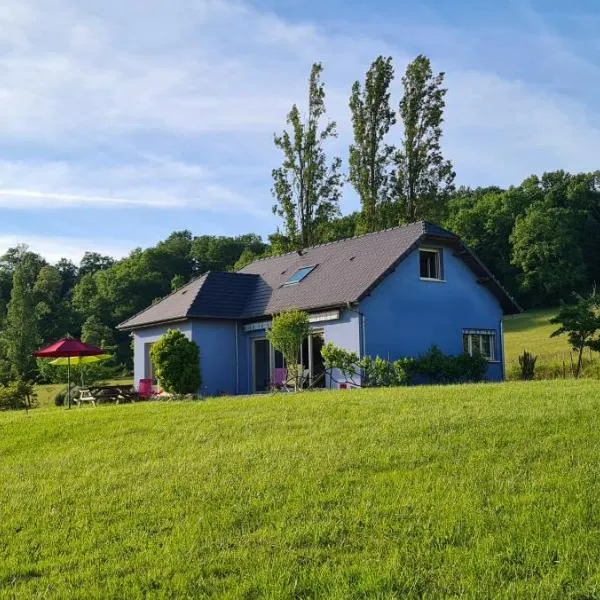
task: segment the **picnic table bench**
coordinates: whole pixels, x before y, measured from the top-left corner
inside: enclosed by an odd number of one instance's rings
[[[90,402],[94,407],[96,403],[96,398],[92,395],[89,389],[80,389],[79,396],[73,399],[77,406],[81,407],[82,403],[86,402]]]
[[[135,390],[128,386],[111,385],[107,386],[89,386],[89,394],[94,398],[96,402],[114,402],[117,404],[128,402],[134,403],[141,398]]]

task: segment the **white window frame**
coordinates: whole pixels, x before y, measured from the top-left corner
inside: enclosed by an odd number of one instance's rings
[[[464,339],[467,335],[467,352],[472,357],[473,353],[474,342],[477,338],[479,346],[479,351],[488,362],[498,362],[496,358],[496,330],[463,329],[463,349],[464,347]],[[483,336],[486,336],[490,338],[490,349],[491,353],[489,357],[483,353]]]
[[[419,276],[422,281],[443,282],[445,281],[442,270],[443,263],[442,262],[442,248],[428,247],[419,247]],[[423,277],[420,272],[421,266],[421,261],[420,256],[421,252],[428,252],[436,254],[436,269],[439,277]]]
[[[308,360],[309,378],[311,382],[315,376],[314,371],[313,340],[314,336],[318,335],[322,337],[325,342],[325,333],[323,329],[310,329],[307,339],[308,339],[307,352],[308,350]],[[300,362],[304,363],[303,343],[301,343],[300,348]]]

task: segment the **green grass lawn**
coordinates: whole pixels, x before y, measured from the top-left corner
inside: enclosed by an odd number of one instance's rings
[[[591,380],[323,392],[176,403],[155,402],[65,410],[0,413],[0,596],[8,598],[133,598],[152,597],[227,598],[600,598],[600,383]]]

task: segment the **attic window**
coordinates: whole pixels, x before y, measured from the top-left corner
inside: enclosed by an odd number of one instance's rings
[[[442,262],[441,249],[433,248],[421,248],[419,253],[420,265],[420,279],[439,281],[443,280],[442,271]]]
[[[299,283],[315,269],[316,265],[309,266],[303,267],[297,270],[283,285],[290,285]]]

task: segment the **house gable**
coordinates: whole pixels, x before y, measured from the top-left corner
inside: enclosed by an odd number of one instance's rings
[[[463,331],[468,330],[487,330],[494,333],[496,345],[494,355],[497,360],[488,366],[488,379],[502,379],[502,307],[496,296],[456,251],[456,245],[441,241],[423,240],[376,286],[360,300],[359,309],[364,317],[365,354],[393,359],[418,356],[435,344],[446,354],[460,354],[463,350]],[[419,247],[440,249],[443,263],[443,273],[440,281],[421,277]]]

